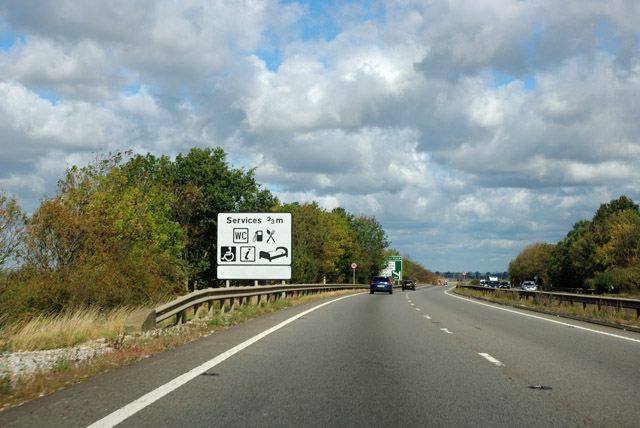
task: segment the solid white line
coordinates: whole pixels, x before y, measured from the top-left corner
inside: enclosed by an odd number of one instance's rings
[[[582,330],[607,336],[630,341],[640,343],[640,340],[619,335],[588,328],[560,321],[550,319],[509,309],[477,301],[472,299],[459,296],[448,293],[452,289],[444,291],[446,295],[460,299],[464,301],[473,303],[499,310],[508,312],[519,315],[536,319],[561,325]]]
[[[265,337],[307,314],[327,305],[331,304],[343,299],[360,294],[353,294],[336,299],[322,304],[296,315],[261,333],[232,348],[212,359],[200,365],[150,392],[90,425],[88,428],[111,428],[178,388],[234,355]]]
[[[504,366],[504,364],[487,353],[479,353],[479,355],[483,357],[493,364],[497,366]]]

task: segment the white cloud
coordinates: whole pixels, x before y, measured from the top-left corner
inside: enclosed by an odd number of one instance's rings
[[[432,269],[503,270],[520,249],[533,242],[560,240],[575,221],[592,216],[598,205],[624,194],[639,201],[640,112],[640,7],[633,2],[589,0],[578,2],[494,0],[471,1],[382,1],[383,14],[365,4],[344,4],[317,18],[306,15],[311,9],[306,2],[281,4],[274,0],[220,1],[39,1],[2,3],[0,20],[17,42],[0,52],[0,185],[33,209],[42,193],[51,194],[66,165],[85,164],[97,151],[126,150],[174,155],[196,146],[222,146],[238,166],[257,167],[256,177],[284,201],[317,202],[328,210],[340,206],[351,212],[376,215],[393,240],[392,246]]]

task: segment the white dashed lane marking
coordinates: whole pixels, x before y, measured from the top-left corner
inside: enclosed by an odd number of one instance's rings
[[[424,315],[425,318],[429,320],[433,319],[428,315]]]
[[[448,334],[452,334],[454,333],[445,328],[441,328],[441,332],[442,331]]]
[[[479,353],[480,357],[481,356],[496,366],[504,366],[504,364],[487,353]]]

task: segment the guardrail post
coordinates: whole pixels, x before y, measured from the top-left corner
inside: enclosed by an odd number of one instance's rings
[[[179,325],[183,323],[186,317],[186,311],[183,310],[183,311],[178,312],[176,315],[176,325]]]
[[[212,317],[213,315],[214,302],[215,301],[211,300],[207,302],[208,308],[208,317]]]
[[[220,313],[222,316],[225,312],[225,309],[226,299],[220,299]]]
[[[193,320],[194,319],[198,319],[199,317],[198,310],[199,312],[200,304],[197,304],[193,306],[194,312]]]

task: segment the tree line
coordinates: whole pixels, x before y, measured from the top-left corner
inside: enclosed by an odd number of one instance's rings
[[[64,178],[59,181],[55,196],[42,198],[40,206],[28,217],[12,197],[0,190],[0,313],[14,317],[58,312],[67,308],[90,305],[105,308],[150,304],[192,290],[221,285],[216,276],[216,221],[218,212],[292,212],[292,283],[343,283],[352,281],[351,262],[357,262],[357,282],[366,282],[384,266],[384,257],[389,241],[380,223],[372,216],[350,214],[341,207],[328,212],[314,202],[283,204],[255,180],[255,169],[234,168],[229,165],[226,154],[221,148],[195,148],[172,159],[166,156],[134,155],[130,152],[96,156],[88,166],[67,168]]]
[[[627,293],[636,294],[640,292],[640,213],[638,205],[624,195],[600,206],[591,220],[582,220],[576,223],[563,239],[556,244],[540,243],[533,244],[524,249],[509,265],[509,275],[518,282],[538,278],[540,283],[565,288],[586,288],[608,293]]]

